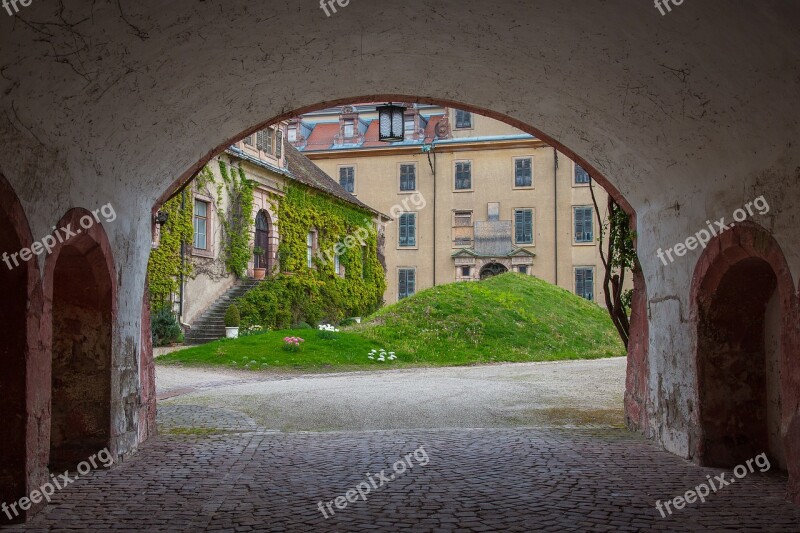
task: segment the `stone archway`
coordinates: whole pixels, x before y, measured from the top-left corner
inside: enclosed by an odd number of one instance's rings
[[[261,268],[266,269],[267,275],[271,274],[274,266],[274,255],[275,255],[272,237],[272,230],[273,224],[269,214],[265,209],[260,209],[256,217],[255,224],[255,233],[254,246],[262,250],[261,254],[254,254],[254,268]]]
[[[797,458],[787,453],[789,442],[783,428],[791,415],[788,402],[794,394],[787,385],[787,374],[795,363],[789,359],[794,347],[791,324],[796,309],[792,278],[780,247],[766,231],[752,223],[745,223],[724,233],[708,246],[696,269],[692,294],[697,331],[698,435],[695,450],[695,458],[703,465],[726,467],[737,466],[762,453],[766,453],[775,467],[792,471],[797,468]]]
[[[50,448],[49,464],[51,469],[70,468],[111,444],[111,407],[112,337],[115,314],[115,276],[105,233],[90,212],[80,209],[73,209],[59,223],[58,228],[81,228],[80,232],[55,249],[47,264],[45,285],[52,322],[52,370]]]
[[[508,272],[508,268],[504,264],[496,262],[491,262],[480,269],[480,279],[482,280],[486,279]]]
[[[28,341],[31,321],[40,302],[30,302],[31,285],[38,280],[38,270],[34,258],[24,262],[19,256],[21,250],[29,248],[32,240],[26,219],[15,193],[0,175],[0,251],[2,258],[0,265],[0,291],[3,295],[0,307],[0,323],[4,332],[0,336],[0,399],[0,419],[3,425],[0,435],[0,503],[11,503],[26,495],[30,486],[29,475],[35,478],[40,469],[36,468],[31,472],[27,472],[26,465],[30,457],[35,457],[37,450],[29,446],[28,433],[32,430],[29,419],[35,407],[29,400],[31,396],[28,383],[29,374],[28,368],[35,355]],[[0,524],[24,518],[26,513],[18,508],[13,512],[0,512]]]

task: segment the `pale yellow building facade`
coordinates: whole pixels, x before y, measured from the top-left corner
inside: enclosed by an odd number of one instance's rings
[[[537,277],[598,302],[604,301],[600,282],[604,273],[599,250],[599,230],[591,195],[588,174],[566,156],[540,140],[502,122],[470,112],[427,105],[407,105],[404,142],[387,144],[378,141],[375,104],[338,107],[306,115],[288,122],[288,140],[360,200],[393,218],[386,228],[387,304],[434,285],[471,280],[510,270]],[[606,192],[594,183],[593,187],[603,218],[607,199]]]

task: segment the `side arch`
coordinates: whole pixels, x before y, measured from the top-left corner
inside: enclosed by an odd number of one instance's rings
[[[737,465],[761,453],[768,454],[772,465],[788,469],[791,483],[797,488],[800,474],[800,456],[797,444],[792,442],[789,427],[798,417],[798,392],[792,381],[798,370],[797,301],[792,275],[781,247],[768,231],[749,221],[737,225],[711,241],[696,265],[691,289],[692,317],[696,327],[695,361],[697,374],[698,408],[696,412],[697,435],[693,452],[700,464],[728,467]]]
[[[110,244],[98,218],[80,207],[69,211],[56,226],[56,233],[61,232],[61,238],[46,262],[44,279],[45,313],[52,324],[45,341],[51,356],[51,382],[50,395],[51,415],[49,431],[49,466],[56,469],[71,468],[107,446],[111,450],[113,435],[111,421],[112,394],[113,330],[117,312],[116,301],[116,274]]]
[[[47,404],[41,400],[43,377],[41,373],[43,352],[36,340],[39,333],[42,304],[42,296],[38,263],[35,255],[24,261],[20,258],[20,251],[32,248],[33,239],[24,210],[12,186],[0,174],[0,252],[2,259],[0,266],[0,291],[3,297],[0,307],[0,321],[3,325],[3,332],[0,336],[0,360],[3,370],[0,374],[0,418],[3,422],[3,428],[0,432],[0,502],[13,502],[28,494],[31,488],[39,486],[47,476],[40,446],[39,420],[47,418]],[[25,519],[28,513],[10,517],[0,513],[0,524]]]

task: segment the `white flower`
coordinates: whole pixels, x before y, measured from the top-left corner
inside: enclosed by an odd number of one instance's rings
[[[370,355],[367,357],[372,360],[374,360],[374,356]]]

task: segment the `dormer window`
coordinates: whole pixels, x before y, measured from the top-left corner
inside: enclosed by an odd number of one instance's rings
[[[297,141],[297,124],[293,124],[288,125],[287,137],[289,142],[293,142],[292,143]]]
[[[351,119],[348,119],[343,122],[343,137],[347,139],[353,138],[355,135],[355,120]]]

